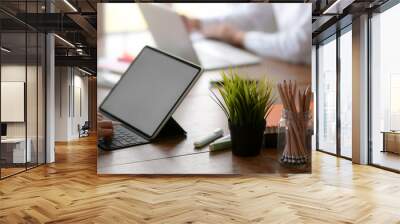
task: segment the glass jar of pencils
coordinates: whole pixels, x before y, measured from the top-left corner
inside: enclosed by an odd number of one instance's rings
[[[301,112],[294,112],[284,109],[279,123],[278,132],[278,140],[277,144],[278,152],[277,156],[281,164],[291,166],[308,166],[311,162],[311,145],[313,130],[313,123],[312,118],[311,111]]]

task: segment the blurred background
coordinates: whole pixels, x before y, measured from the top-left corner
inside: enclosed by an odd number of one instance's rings
[[[134,55],[141,50],[141,43],[153,44],[152,41],[147,41],[152,39],[150,34],[147,30],[147,25],[139,9],[138,5],[127,3],[108,3],[106,4],[99,4],[98,29],[98,46],[99,58],[105,57],[106,54],[108,58],[123,56],[125,53]],[[199,18],[203,18],[219,16],[229,13],[233,8],[238,7],[243,4],[221,3],[191,3],[189,4],[175,3],[165,4],[169,6],[174,10],[181,14]]]
[[[121,3],[98,4],[98,33],[97,40],[98,66],[99,72],[98,81],[99,89],[103,86],[113,86],[119,79],[120,75],[127,67],[144,45],[156,46],[150,33],[147,29],[147,24],[137,4]],[[164,4],[180,14],[196,18],[210,18],[223,15],[228,14],[235,8],[239,8],[247,3],[234,4],[230,3],[172,3],[168,4]]]

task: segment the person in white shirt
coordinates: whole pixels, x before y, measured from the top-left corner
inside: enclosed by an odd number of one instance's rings
[[[297,63],[310,64],[311,60],[311,34],[312,30],[311,19],[311,4],[299,3],[277,3],[273,4],[257,3],[247,3],[245,4],[237,4],[231,14],[215,18],[199,19],[182,16],[184,23],[189,31],[199,31],[206,37],[223,41],[239,47],[242,47],[261,56],[277,58],[288,62]]]

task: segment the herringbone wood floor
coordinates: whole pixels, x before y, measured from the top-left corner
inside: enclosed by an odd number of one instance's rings
[[[22,174],[0,181],[0,223],[172,223],[380,223],[400,223],[400,175],[375,168],[366,166],[353,165],[348,161],[320,153],[314,153],[313,174],[309,175],[273,176],[213,177],[141,177],[115,176],[100,177],[96,175],[96,147],[94,137],[67,144],[58,144],[55,164],[40,167]]]

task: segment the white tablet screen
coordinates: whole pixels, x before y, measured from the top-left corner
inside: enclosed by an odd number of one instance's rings
[[[177,105],[180,99],[195,80],[200,73],[200,68],[167,55],[146,46],[139,55],[121,78],[121,79],[106,98],[101,106],[102,110],[141,131],[149,136],[153,136],[163,121]]]

